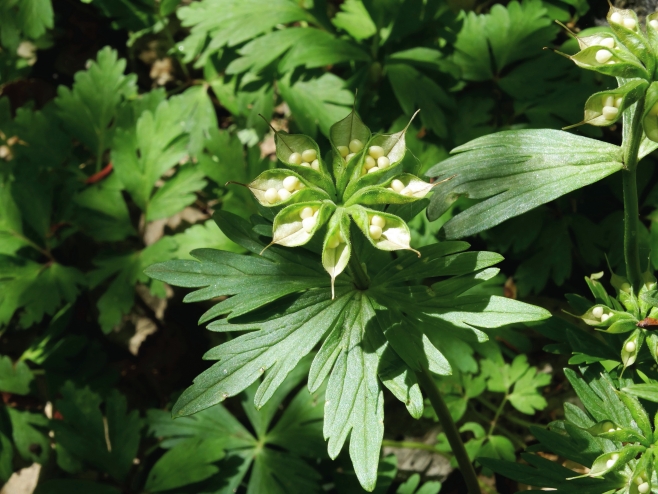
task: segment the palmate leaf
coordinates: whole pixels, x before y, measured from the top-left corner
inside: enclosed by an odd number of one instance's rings
[[[227,295],[233,295],[210,309],[202,318],[203,323],[224,314],[228,317],[211,323],[207,328],[213,331],[236,331],[247,332],[209,351],[204,358],[219,361],[198,377],[179,399],[173,410],[174,416],[189,415],[201,411],[239,393],[263,377],[252,398],[257,407],[267,407],[286,377],[302,358],[322,343],[310,369],[309,387],[313,392],[328,378],[324,432],[331,458],[337,456],[349,435],[349,450],[356,474],[364,488],[372,490],[377,479],[377,467],[383,431],[383,384],[404,402],[414,417],[422,415],[422,399],[414,372],[424,366],[441,373],[450,373],[450,365],[433,343],[433,333],[465,328],[473,341],[487,339],[486,334],[479,328],[496,327],[512,322],[543,319],[549,315],[546,311],[513,300],[487,296],[458,296],[476,283],[469,279],[461,283],[461,289],[437,284],[435,292],[419,283],[427,277],[459,275],[476,276],[478,282],[487,279],[473,274],[501,260],[500,256],[489,253],[458,253],[469,245],[462,242],[448,242],[426,248],[422,262],[404,254],[383,267],[374,275],[371,288],[365,291],[355,289],[347,272],[337,277],[334,300],[318,256],[303,250],[272,247],[264,251],[261,258],[205,249],[192,252],[199,261],[170,261],[152,266],[145,271],[150,276],[174,285],[198,288],[186,296],[186,301],[199,301]],[[229,213],[219,211],[214,218],[228,238],[256,255],[267,245],[245,221]],[[395,323],[400,320],[415,331],[411,349],[396,331]],[[407,286],[408,280],[419,284]]]
[[[10,357],[0,355],[0,391],[14,394],[25,395],[29,393],[30,389],[30,384],[34,377],[32,372],[25,362],[21,360],[14,365]]]
[[[426,175],[439,178],[455,177],[440,188],[436,188],[428,208],[428,217],[433,220],[439,218],[459,196],[482,201],[455,216],[443,226],[447,238],[459,238],[477,233],[574,190],[597,181],[621,169],[621,149],[616,146],[565,132],[545,129],[535,130],[505,131],[479,138],[452,151],[457,154],[431,168]]]

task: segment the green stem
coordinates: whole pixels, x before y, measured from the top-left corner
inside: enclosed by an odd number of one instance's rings
[[[504,427],[498,423],[495,423],[495,430],[497,430],[503,434],[514,443],[516,448],[520,450],[525,449],[526,445],[518,436]],[[471,414],[472,414],[481,421],[485,423],[489,422],[489,418],[479,412],[469,403],[469,410]],[[491,433],[487,435],[491,436]]]
[[[623,160],[625,168],[622,172],[624,212],[624,254],[626,269],[626,275],[637,294],[642,282],[642,272],[639,253],[639,240],[638,236],[639,224],[639,213],[636,172],[638,161],[639,149],[643,133],[642,123],[641,121],[644,110],[644,97],[637,102],[630,126],[627,130],[626,138],[623,144]]]
[[[519,418],[512,415],[504,415],[503,418],[510,422],[523,427],[528,428],[533,425],[539,425]],[[490,410],[496,413],[497,408],[486,400],[476,396],[475,400]]]
[[[495,413],[493,420],[491,422],[490,428],[488,434],[489,436],[492,435],[495,428],[498,420],[502,412],[507,401],[507,395],[505,395],[505,396],[501,402]]]
[[[436,414],[442,426],[459,466],[461,472],[467,486],[468,494],[481,494],[478,479],[472,464],[469,458],[458,430],[455,424],[436,384],[428,369],[424,368],[416,373],[417,378],[421,386],[425,391]]]
[[[437,454],[447,458],[449,456],[444,453],[437,450],[435,446],[429,444],[411,441],[403,441],[383,440],[382,445],[384,447],[388,447],[404,449],[413,449],[426,451]]]
[[[353,278],[356,288],[362,290],[366,290],[370,284],[370,280],[368,276],[364,270],[362,265],[356,253],[353,250],[349,260],[348,267]]]

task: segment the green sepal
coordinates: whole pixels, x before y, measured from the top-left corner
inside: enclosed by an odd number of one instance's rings
[[[644,316],[650,312],[656,305],[657,300],[656,299],[656,281],[652,274],[647,272],[643,274],[645,281],[640,288],[638,295],[638,301],[640,313],[640,317]]]
[[[339,207],[332,216],[327,227],[327,232],[323,243],[322,252],[322,265],[331,278],[332,300],[334,297],[334,287],[337,276],[342,273],[347,266],[351,255],[351,242],[349,233],[350,227],[350,219],[344,208]],[[339,241],[338,246],[332,247],[335,240]]]
[[[589,473],[580,476],[574,477],[568,480],[585,477],[602,477],[608,473],[622,469],[627,463],[633,459],[640,453],[644,452],[646,448],[642,446],[636,446],[628,445],[618,451],[605,453],[595,459]],[[609,466],[607,464],[608,460],[612,460],[615,462]]]
[[[622,391],[618,391],[617,394],[621,400],[628,409],[635,422],[642,432],[646,442],[650,444],[654,441],[654,437],[650,419],[645,409],[636,397],[630,395]],[[632,442],[631,440],[627,439],[621,442]],[[648,445],[643,443],[646,447]]]
[[[363,152],[358,161],[351,161],[347,169],[347,173],[350,178],[344,194],[344,199],[349,199],[356,191],[368,186],[380,183],[392,176],[397,175],[406,152],[406,144],[405,135],[409,125],[407,125],[402,131],[392,134],[377,134],[373,136],[364,148]],[[389,165],[385,168],[372,173],[364,173],[364,164],[368,149],[372,146],[378,146],[384,149],[384,154],[390,161]]]
[[[634,332],[627,338],[623,344],[621,351],[621,356],[622,362],[625,368],[633,364],[636,360],[642,345],[644,342],[645,337],[644,333],[640,328],[636,328]],[[635,347],[633,351],[628,351],[625,346],[630,343],[634,344]]]
[[[645,17],[646,31],[650,47],[653,53],[658,53],[658,12],[653,13]],[[653,24],[652,26],[652,21],[657,21]]]
[[[583,123],[585,123],[596,126],[608,126],[614,124],[621,118],[623,111],[641,98],[649,85],[647,81],[640,79],[630,81],[614,90],[603,91],[595,93],[589,97],[585,104],[584,117]],[[607,105],[609,99],[617,110],[616,116],[611,119],[606,118],[602,112],[603,108]]]
[[[629,329],[625,329],[621,326],[617,328],[611,328],[616,323],[622,321],[631,321],[634,325],[637,321],[632,315],[627,313],[627,312],[615,310],[601,304],[597,304],[589,309],[586,313],[580,316],[574,316],[580,318],[587,324],[596,328],[597,329],[616,333],[629,331]],[[601,319],[594,316],[594,312],[597,307],[601,307],[603,310],[603,315]],[[606,315],[610,316],[606,319],[602,320]]]
[[[615,36],[610,33],[606,32],[598,32],[592,35],[584,36],[577,36],[575,37],[579,45],[579,49],[582,50],[593,46],[597,46],[601,48],[609,48],[605,44],[605,40],[612,40],[616,46],[618,41]]]
[[[647,138],[654,142],[658,142],[658,82],[652,82],[649,87],[646,94],[645,105],[643,117],[643,127]],[[654,33],[656,37],[658,37],[658,33]]]
[[[306,179],[308,181],[332,194],[335,194],[335,187],[322,157],[321,158],[320,149],[317,143],[311,137],[301,134],[289,134],[283,131],[279,131],[275,133],[276,153],[277,158],[287,167]],[[311,168],[296,164],[289,161],[290,156],[295,152],[300,154],[306,149],[312,149],[316,151],[318,161],[321,169],[317,171]]]
[[[597,46],[591,46],[569,57],[577,65],[582,68],[595,71],[607,75],[629,79],[638,78],[649,79],[649,75],[645,68],[637,58],[630,53],[618,48],[613,49]],[[606,63],[601,63],[596,60],[596,55],[599,50],[606,50],[610,52],[612,56]]]
[[[364,149],[366,143],[370,140],[371,132],[367,126],[363,123],[356,111],[352,110],[345,118],[332,125],[329,133],[330,141],[333,151],[333,174],[339,191],[343,191],[349,177],[345,177],[347,164],[340,154],[337,148],[339,146],[344,146],[348,147],[352,140],[357,139],[364,143]]]
[[[274,220],[273,229],[273,237],[272,244],[275,244],[288,247],[294,247],[306,244],[330,217],[336,207],[331,201],[313,201],[294,204],[288,206],[278,213]],[[316,210],[315,223],[311,230],[307,231],[303,225],[303,221],[300,215],[303,209],[310,207]]]
[[[411,174],[403,174],[394,177],[379,185],[368,186],[360,189],[347,200],[345,204],[348,207],[354,204],[371,205],[398,204],[404,204],[414,202],[425,197],[433,189],[433,184],[428,183]],[[391,187],[394,180],[399,180],[404,186],[403,193],[397,192]]]
[[[649,74],[653,74],[655,63],[654,56],[647,40],[641,30],[637,16],[633,10],[621,9],[611,6],[607,16],[607,19],[611,29],[619,40],[626,48],[643,62]],[[625,20],[631,20],[635,24],[634,28],[630,28],[621,23],[614,22],[610,19],[616,14],[621,16]]]
[[[410,246],[411,237],[409,228],[405,222],[397,216],[391,214],[368,209],[359,205],[354,205],[347,208],[347,211],[368,240],[375,248],[386,251],[409,250],[416,252],[419,257],[421,254]],[[386,223],[383,229],[383,233],[379,239],[374,239],[370,234],[371,217],[378,216],[383,218]]]
[[[641,456],[636,465],[631,476],[629,484],[629,494],[639,494],[638,486],[646,482],[649,484],[649,489],[645,492],[652,492],[651,487],[651,480],[653,476],[654,464],[653,452],[650,448]]]
[[[658,334],[654,333],[647,333],[646,336],[646,343],[653,358],[656,363],[658,363]]]
[[[646,447],[650,447],[650,442],[648,442],[646,438],[642,436],[635,431],[631,429],[620,428],[619,430],[615,430],[610,432],[600,433],[596,436],[613,441],[627,443],[639,443]]]
[[[260,204],[266,207],[273,207],[308,201],[330,199],[329,195],[322,189],[314,186],[300,175],[292,171],[284,169],[271,169],[263,172],[259,175],[250,183],[246,185]],[[289,176],[295,176],[304,184],[304,188],[291,193],[291,197],[285,200],[278,198],[272,203],[268,202],[265,198],[265,193],[268,189],[273,188],[277,190],[283,188],[283,180]]]

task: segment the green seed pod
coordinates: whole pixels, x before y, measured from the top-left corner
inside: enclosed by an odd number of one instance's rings
[[[338,190],[344,190],[345,185],[349,177],[344,177],[347,167],[346,157],[353,153],[348,146],[355,141],[361,142],[364,146],[370,140],[371,134],[370,130],[363,123],[356,111],[352,110],[348,116],[333,125],[330,129],[330,140],[333,151],[333,173],[337,184]],[[356,156],[349,160],[351,162]]]
[[[331,278],[332,300],[335,294],[334,289],[335,279],[347,267],[351,253],[351,243],[349,234],[350,226],[350,220],[344,208],[338,208],[331,218],[328,225],[322,251],[322,263],[324,268],[329,274]]]
[[[596,46],[608,49],[614,49],[618,48],[618,40],[612,34],[605,32],[599,32],[588,36],[576,36],[575,34],[571,33],[576,39],[579,45],[580,50],[583,50],[592,46]]]
[[[247,186],[261,205],[270,207],[306,201],[329,199],[328,194],[320,188],[312,186],[309,182],[296,173],[289,170],[281,169],[271,169],[262,173],[251,182]]]
[[[636,360],[645,338],[642,329],[636,328],[634,332],[627,338],[622,347],[621,354],[622,362],[625,368],[633,364]]]
[[[635,329],[637,320],[632,315],[622,311],[618,311],[601,304],[597,304],[588,310],[586,313],[579,317],[587,324],[603,331],[617,333],[627,332]]]
[[[649,74],[653,74],[655,63],[654,57],[649,46],[649,42],[640,29],[638,18],[634,11],[626,9],[621,9],[611,6],[607,18],[609,24],[618,39],[626,48],[643,62]]]
[[[649,74],[646,69],[638,59],[632,54],[620,48],[614,49],[602,48],[599,46],[590,46],[572,56],[567,56],[580,67],[607,75],[625,78],[638,78],[649,79]]]
[[[655,142],[658,142],[658,82],[652,82],[647,91],[645,103],[645,107],[643,117],[643,127],[647,138]],[[655,34],[658,38],[658,33]]]
[[[615,431],[620,428],[618,425],[608,420],[604,420],[606,421],[602,421],[587,429],[586,429],[591,435],[596,436],[605,433],[610,433]]]
[[[640,453],[644,452],[646,448],[642,446],[636,446],[628,445],[616,452],[604,453],[594,460],[593,464],[589,472],[585,475],[574,477],[568,480],[585,477],[594,477],[601,478],[606,474],[615,471],[621,470],[627,463],[633,459]]]
[[[625,443],[640,443],[646,446],[650,445],[644,437],[640,435],[635,431],[631,429],[625,429],[619,428],[619,430],[615,430],[598,434],[597,436],[602,438]]]
[[[281,211],[275,218],[273,226],[273,237],[272,244],[276,244],[288,247],[292,247],[304,245],[312,238],[315,233],[329,218],[335,209],[335,205],[330,201],[314,201],[295,204],[288,206]]]
[[[649,44],[653,53],[658,53],[658,11],[649,15],[645,19],[645,26]]]
[[[658,363],[658,334],[654,333],[648,333],[646,336],[646,342],[649,350],[656,363]],[[658,414],[656,418],[658,419]]]
[[[372,205],[399,204],[411,203],[423,198],[431,191],[435,184],[430,184],[411,174],[403,174],[388,180],[380,185],[369,186],[360,189],[346,201],[345,205],[349,206],[353,204]]]
[[[359,205],[354,205],[346,209],[371,244],[378,249],[387,251],[404,250],[410,250],[417,253],[419,257],[421,254],[410,246],[411,235],[407,224],[400,218],[394,215],[365,208]]]
[[[617,122],[621,117],[624,110],[640,99],[648,87],[648,83],[643,80],[633,80],[614,90],[598,92],[589,97],[585,105],[584,119],[582,123],[585,123],[596,126],[608,126]]]
[[[653,452],[650,448],[641,456],[636,465],[630,478],[628,494],[646,494],[651,492],[654,463]]]
[[[330,193],[335,193],[333,182],[327,171],[318,146],[316,142],[308,136],[300,134],[289,134],[279,130],[275,135],[276,149],[277,158],[287,167],[293,170],[304,178],[309,182],[322,188]]]
[[[642,274],[644,282],[640,288],[638,295],[638,303],[640,311],[640,317],[647,316],[654,306],[654,302],[656,294],[656,279],[649,271]]]

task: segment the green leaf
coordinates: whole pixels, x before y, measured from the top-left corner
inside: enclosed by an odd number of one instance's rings
[[[0,431],[0,482],[6,483],[13,474],[13,457],[14,455],[12,441]]]
[[[497,458],[512,462],[516,460],[515,449],[511,441],[507,437],[498,435],[491,435],[479,450],[478,457]]]
[[[120,490],[114,487],[97,482],[85,480],[56,479],[58,480],[48,480],[44,482],[39,482],[33,494],[88,494],[92,492],[95,494],[120,494]]]
[[[128,99],[134,98],[137,93],[136,83],[137,77],[133,74],[125,77],[126,61],[118,58],[117,52],[106,46],[98,52],[97,60],[90,63],[87,70],[76,73],[73,88],[70,89],[63,85],[58,86],[58,95],[54,102],[58,108],[58,114],[64,124],[65,129],[85,146],[100,161],[104,152],[112,146],[116,118],[121,104]]]
[[[46,33],[47,29],[52,29],[54,25],[54,14],[51,0],[26,0],[12,1],[10,0],[0,7],[1,17],[8,16],[12,16],[15,22],[16,28],[23,32],[26,37],[33,39],[37,39]],[[4,14],[1,10],[5,10]]]
[[[148,491],[159,492],[180,487],[207,479],[219,471],[219,467],[212,465],[226,456],[223,447],[226,441],[222,438],[213,438],[193,437],[179,442],[176,447],[169,450],[159,459],[150,471],[145,486]]]
[[[0,391],[13,394],[25,395],[29,393],[30,389],[30,384],[34,377],[31,371],[25,362],[20,360],[14,365],[10,357],[0,355]]]
[[[418,487],[421,481],[421,477],[418,473],[414,473],[403,483],[398,488],[395,494],[438,494],[442,485],[440,481],[426,481],[419,489]]]
[[[42,464],[46,464],[50,456],[50,440],[47,434],[47,430],[49,421],[45,415],[23,411],[10,407],[5,408],[11,423],[12,437],[15,446],[21,457],[25,460]]]
[[[362,0],[347,0],[340,5],[340,11],[333,17],[331,21],[336,27],[345,31],[353,38],[360,41],[368,38],[372,36],[376,33],[377,29],[373,21],[364,5]]]
[[[149,28],[155,24],[157,8],[153,0],[83,0],[84,2],[91,3],[101,11],[104,15],[112,20],[112,27],[115,29],[122,29],[134,32],[138,32]]]
[[[477,139],[454,150],[458,154],[434,166],[427,172],[427,176],[447,178],[455,174],[455,178],[435,189],[428,210],[429,217],[434,220],[441,216],[459,196],[483,200],[465,211],[456,215],[443,226],[447,238],[457,238],[477,233],[572,191],[606,177],[622,168],[620,147],[560,131],[548,130],[522,130],[502,132]]]
[[[179,169],[175,176],[167,180],[155,193],[148,204],[146,216],[146,221],[152,221],[173,216],[195,201],[197,197],[195,192],[204,188],[207,183],[204,177],[204,173],[198,168],[191,165],[187,165]]]
[[[648,401],[658,403],[658,384],[632,384],[627,386],[622,389],[623,392],[636,397],[644,399]]]
[[[531,367],[516,381],[512,392],[508,398],[511,404],[520,412],[530,415],[534,415],[536,411],[543,410],[547,405],[546,399],[542,395],[541,388],[550,384],[551,378],[551,374],[538,374],[536,368]],[[514,359],[521,357],[525,358],[525,355],[520,355]]]
[[[114,389],[105,400],[105,417],[101,412],[100,406],[103,400],[88,388],[78,389],[68,381],[61,389],[62,399],[55,404],[65,419],[51,421],[51,426],[54,430],[57,442],[76,458],[109,475],[120,482],[125,478],[132,467],[139,445],[142,424],[137,409],[128,413],[126,398]]]

